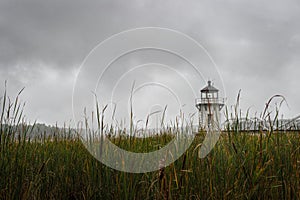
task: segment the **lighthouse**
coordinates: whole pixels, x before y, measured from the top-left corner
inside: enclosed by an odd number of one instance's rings
[[[219,130],[221,125],[221,120],[220,122],[221,115],[221,111],[224,106],[224,98],[219,98],[219,90],[213,86],[212,82],[208,80],[207,86],[203,88],[200,92],[201,94],[201,98],[197,98],[195,101],[196,106],[199,111],[199,128],[203,130]]]

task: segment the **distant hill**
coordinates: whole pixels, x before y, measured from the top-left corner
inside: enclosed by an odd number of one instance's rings
[[[72,137],[76,135],[75,131],[74,129],[66,128],[60,128],[55,126],[51,126],[43,124],[37,123],[38,124],[30,125],[26,125],[22,124],[16,125],[5,125],[5,124],[1,126],[2,130],[9,129],[9,131],[5,131],[6,133],[15,134],[15,137],[18,137],[19,135],[23,136],[26,135],[26,138],[39,138],[59,136],[64,137]]]

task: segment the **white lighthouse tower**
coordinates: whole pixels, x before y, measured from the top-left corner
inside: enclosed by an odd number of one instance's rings
[[[224,98],[219,98],[219,90],[213,86],[211,81],[208,81],[208,85],[201,90],[201,98],[196,99],[196,103],[195,101],[196,106],[199,111],[199,121],[200,129],[209,130],[219,130],[221,125],[221,121],[220,120],[221,116],[221,112],[220,112],[224,105]]]

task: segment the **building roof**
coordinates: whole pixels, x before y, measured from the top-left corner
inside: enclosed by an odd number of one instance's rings
[[[212,85],[211,81],[208,81],[208,85],[204,88],[201,90],[201,93],[216,92],[220,91],[219,90],[212,86]]]

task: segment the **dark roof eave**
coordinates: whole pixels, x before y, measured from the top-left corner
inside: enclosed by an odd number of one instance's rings
[[[208,88],[208,87],[204,88],[200,91],[203,92],[218,92],[219,90],[213,87]]]

